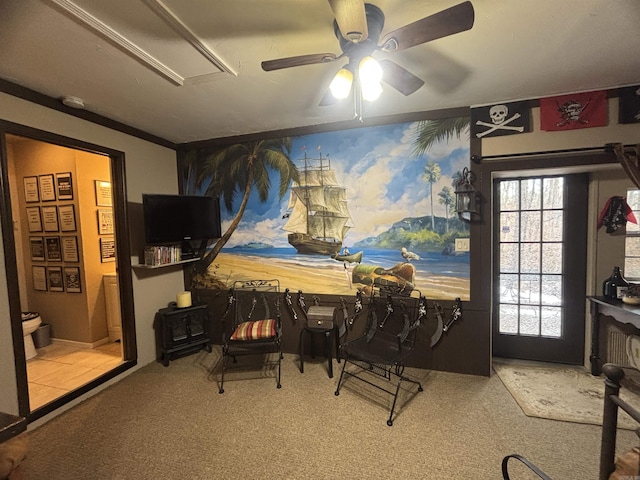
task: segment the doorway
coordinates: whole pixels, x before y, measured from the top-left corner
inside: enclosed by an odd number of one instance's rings
[[[136,358],[128,235],[124,191],[124,157],[121,153],[7,122],[0,122],[0,138],[2,145],[2,223],[17,376],[19,412],[30,421],[37,419],[134,365]],[[37,313],[42,323],[30,337],[36,339],[32,348],[23,333],[22,320],[27,312]],[[107,319],[108,302],[105,293],[113,295],[114,289],[105,287],[108,281],[115,282],[116,301],[111,303],[111,323]],[[119,329],[115,334],[110,327],[117,323]]]
[[[582,364],[584,359],[587,216],[589,174],[543,175],[494,179],[494,217],[493,248],[495,252],[493,270],[493,352],[495,356],[559,363]]]

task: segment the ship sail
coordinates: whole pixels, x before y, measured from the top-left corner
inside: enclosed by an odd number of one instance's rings
[[[305,153],[304,164],[300,174],[300,182],[292,185],[288,206],[291,212],[283,230],[291,232],[288,237],[289,243],[295,247],[299,253],[318,254],[335,254],[341,249],[343,240],[350,227],[351,218],[348,210],[346,188],[338,183],[335,175],[335,171],[331,169],[329,159],[321,155],[316,159],[308,158]]]

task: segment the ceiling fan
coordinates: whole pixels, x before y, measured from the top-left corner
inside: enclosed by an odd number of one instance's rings
[[[334,24],[334,32],[339,41],[342,53],[338,55],[331,53],[310,54],[264,61],[260,64],[265,72],[299,66],[332,62],[345,57],[349,62],[338,73],[320,105],[329,105],[348,95],[352,83],[360,89],[360,93],[367,99],[367,85],[363,66],[372,56],[375,51],[393,52],[398,51],[471,29],[474,23],[474,8],[469,0],[421,19],[388,33],[380,40],[385,18],[381,9],[362,0],[328,0],[335,17]],[[406,96],[412,94],[423,85],[424,81],[403,67],[389,59],[383,59],[377,63],[372,85],[377,94],[381,93],[380,79]],[[345,90],[339,91],[333,87],[341,81]],[[354,76],[358,81],[354,82]]]

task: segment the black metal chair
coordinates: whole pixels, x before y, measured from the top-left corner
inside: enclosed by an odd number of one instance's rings
[[[268,361],[271,353],[277,353],[277,388],[281,388],[281,361],[283,357],[281,346],[282,330],[280,308],[280,289],[278,280],[258,280],[236,281],[229,293],[228,305],[223,318],[222,372],[219,393],[224,393],[224,379],[229,357],[233,358],[233,363],[237,363],[237,356],[254,355],[265,355]]]
[[[350,377],[360,380],[393,396],[393,401],[386,425],[392,426],[394,412],[402,382],[409,382],[418,385],[418,391],[422,391],[423,387],[419,382],[404,375],[405,362],[415,347],[417,329],[426,317],[426,300],[417,289],[410,296],[397,294],[372,295],[369,299],[368,307],[367,324],[363,334],[342,344],[340,350],[341,357],[344,361],[342,370],[335,393],[337,397],[345,380]],[[374,383],[372,374],[395,384],[395,389]]]

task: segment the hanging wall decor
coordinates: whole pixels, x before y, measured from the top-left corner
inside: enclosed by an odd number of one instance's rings
[[[72,176],[71,172],[66,172],[62,173],[56,173],[56,180],[57,194],[58,200],[73,200]]]
[[[619,123],[623,124],[640,123],[640,85],[628,87],[619,89]]]
[[[23,179],[24,185],[25,203],[39,202],[38,180],[37,176],[28,176]]]
[[[56,201],[56,196],[54,182],[54,177],[51,173],[46,175],[40,175],[39,180],[40,200],[44,202],[47,201]]]
[[[503,103],[475,108],[471,108],[471,135],[476,138],[491,137],[517,134],[531,131],[529,101],[517,102]]]
[[[64,292],[64,283],[62,273],[62,267],[47,267],[47,275],[48,285],[49,291],[56,292]]]
[[[596,91],[592,92],[578,93],[540,99],[540,112],[541,130],[550,131],[557,131],[586,128],[603,126],[607,126],[607,102],[606,91]]]

